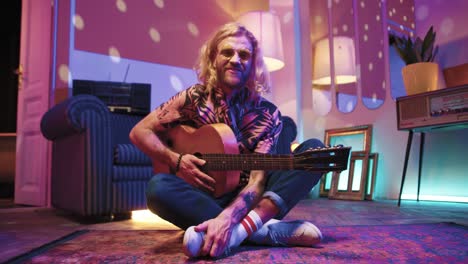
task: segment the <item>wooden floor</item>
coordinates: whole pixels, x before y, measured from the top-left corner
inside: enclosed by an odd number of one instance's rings
[[[468,204],[460,203],[428,202],[402,201],[401,207],[396,206],[396,201],[352,201],[332,200],[322,198],[318,199],[307,199],[302,201],[287,215],[285,219],[301,219],[311,221],[319,227],[328,226],[371,225],[390,225],[414,223],[427,223],[452,222],[468,226]],[[167,222],[156,217],[149,221],[127,220],[102,223],[85,223],[70,215],[54,209],[29,207],[7,206],[11,201],[2,200],[0,204],[0,242],[2,250],[0,252],[0,263],[69,234],[78,230],[88,229],[93,230],[97,229],[118,230],[169,230],[178,228]]]

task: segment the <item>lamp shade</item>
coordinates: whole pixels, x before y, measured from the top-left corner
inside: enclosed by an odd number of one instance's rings
[[[278,16],[270,12],[262,11],[254,11],[243,14],[236,20],[245,26],[248,30],[252,32],[257,39],[263,52],[264,61],[267,68],[270,72],[278,70],[284,67],[284,58],[280,22]]]
[[[334,48],[333,50],[334,62],[335,84],[342,84],[356,82],[357,78],[356,75],[355,52],[354,42],[352,38],[341,36],[333,37],[333,44]],[[320,85],[327,85],[331,84],[331,75],[330,52],[329,38],[325,38],[318,41],[315,46],[313,71],[313,84]]]

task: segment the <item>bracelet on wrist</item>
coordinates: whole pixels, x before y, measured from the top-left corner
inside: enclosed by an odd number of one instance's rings
[[[180,166],[181,160],[184,155],[185,154],[181,153],[178,158],[175,169],[175,172],[178,172],[180,168]]]

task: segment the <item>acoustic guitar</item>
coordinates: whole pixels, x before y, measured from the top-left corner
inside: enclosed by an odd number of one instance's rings
[[[239,154],[238,145],[234,134],[230,127],[225,124],[218,123],[203,126],[197,129],[189,126],[178,126],[159,136],[171,149],[179,153],[187,153],[192,154],[206,161],[201,169],[216,180],[213,196],[218,197],[233,190],[238,186],[240,177],[242,171],[255,170],[302,170],[322,172],[347,170],[349,153],[351,148],[341,146],[311,149],[303,152],[292,155],[260,154],[256,153],[248,154]],[[168,165],[157,161],[155,161],[153,165],[155,173],[174,173]]]

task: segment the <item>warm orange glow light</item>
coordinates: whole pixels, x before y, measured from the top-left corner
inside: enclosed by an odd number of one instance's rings
[[[300,144],[297,142],[295,141],[291,143],[291,152],[293,152]]]
[[[137,211],[132,211],[132,221],[138,222],[151,223],[158,223],[171,224],[158,216],[152,213],[151,211],[147,210],[139,210]]]

